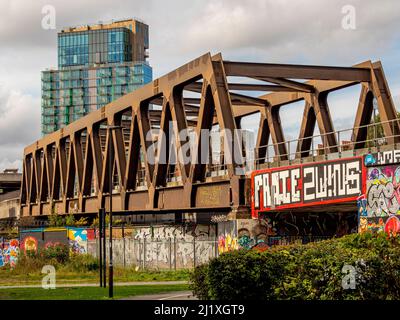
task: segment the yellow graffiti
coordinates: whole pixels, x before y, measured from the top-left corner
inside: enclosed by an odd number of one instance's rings
[[[359,232],[362,233],[369,231],[375,230],[379,231],[383,231],[384,229],[385,224],[382,218],[379,219],[378,222],[372,221],[368,221],[368,219],[364,217],[361,217],[360,220],[359,228]]]
[[[227,235],[220,236],[218,242],[218,250],[220,254],[226,252],[234,250],[237,250],[239,247],[238,243],[238,239],[235,237],[233,237],[229,234],[225,234]]]

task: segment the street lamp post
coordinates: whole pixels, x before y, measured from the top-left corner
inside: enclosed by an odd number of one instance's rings
[[[119,126],[108,126],[109,146],[109,298],[113,298],[113,262],[112,239],[113,239],[112,232],[112,204],[113,182],[113,153],[112,130],[122,128]]]

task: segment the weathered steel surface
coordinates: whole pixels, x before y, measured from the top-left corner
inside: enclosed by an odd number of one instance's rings
[[[152,82],[26,147],[24,151],[21,199],[21,217],[47,215],[52,212],[65,213],[96,213],[100,207],[107,207],[109,194],[108,169],[110,165],[114,168],[117,186],[113,196],[113,207],[120,212],[187,212],[195,210],[242,210],[249,202],[244,195],[246,178],[234,169],[240,166],[241,158],[225,165],[226,175],[211,177],[207,174],[208,166],[196,160],[201,159],[202,129],[210,129],[215,123],[222,129],[234,130],[240,127],[240,118],[259,111],[261,115],[257,141],[257,155],[260,159],[266,156],[260,147],[267,144],[270,135],[273,143],[282,143],[276,147],[275,154],[283,160],[288,157],[279,112],[281,106],[301,100],[306,101],[300,134],[301,141],[297,147],[298,157],[308,156],[310,148],[309,138],[317,124],[321,133],[326,134],[324,145],[329,153],[337,151],[337,144],[327,98],[330,92],[361,83],[362,89],[355,124],[359,127],[370,120],[372,99],[376,98],[382,121],[396,120],[396,112],[380,62],[373,63],[369,61],[350,67],[335,67],[248,63],[224,61],[219,53],[213,57],[208,53]],[[172,133],[169,128],[170,120],[177,124],[173,128],[175,135],[182,129],[192,128],[197,134],[194,148],[193,163],[174,163],[148,162],[146,150],[154,143],[146,138],[150,130],[156,127],[162,129],[167,134],[156,139],[159,144]],[[263,82],[258,84],[231,83],[226,79],[231,76],[247,77]],[[385,136],[389,137],[399,133],[399,123],[395,121],[394,125],[384,125]],[[273,92],[257,97],[239,94],[236,90]],[[356,129],[353,138],[354,142],[365,140],[366,131]],[[170,150],[159,147],[158,156],[169,156]],[[121,125],[125,129],[105,130],[107,125]],[[228,155],[236,147],[235,142],[222,151]],[[113,152],[110,163],[108,148],[110,138],[113,144]],[[176,139],[178,154],[182,152],[183,141]],[[161,110],[150,109],[150,104],[160,105]],[[185,93],[192,92],[200,97],[188,97]],[[355,148],[363,147],[360,141]],[[180,179],[170,179],[171,174]],[[300,79],[310,79],[306,83]]]

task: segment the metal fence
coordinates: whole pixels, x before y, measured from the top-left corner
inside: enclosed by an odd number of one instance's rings
[[[312,242],[317,242],[330,239],[333,237],[327,236],[273,236],[268,238],[268,245],[270,246],[279,245],[300,244],[306,244]]]
[[[150,239],[136,239],[125,237],[126,238],[113,239],[113,262],[117,265],[125,267],[130,266],[136,266],[142,269],[167,269],[171,270],[182,269],[188,269],[207,262],[211,259],[218,256],[218,241],[214,240],[197,240],[194,237],[192,241],[181,239],[172,238],[164,240]],[[88,241],[88,253],[97,257],[99,250],[99,239]],[[108,248],[108,239],[105,246]]]
[[[218,247],[219,241],[214,239],[204,240],[199,240],[195,238],[191,241],[183,239],[172,238],[164,240],[152,239],[137,239],[126,237],[113,240],[113,261],[115,265],[124,267],[135,266],[141,269],[165,269],[169,270],[186,269],[190,269],[202,264],[206,263],[211,259],[219,256],[220,253]],[[303,244],[325,240],[331,238],[327,236],[274,236],[268,238],[267,242],[268,246],[295,244]],[[98,243],[99,239],[88,241],[88,253],[97,257],[99,249]],[[105,245],[108,249],[108,240]]]
[[[309,136],[299,139],[287,140],[283,142],[269,144],[260,146],[254,149],[255,160],[254,160],[256,169],[264,164],[269,165],[275,162],[280,163],[285,158],[289,165],[296,159],[306,157],[310,157],[309,161],[314,161],[317,156],[332,154],[341,159],[343,153],[347,157],[351,153],[355,154],[356,149],[366,149],[369,153],[373,147],[379,152],[381,147],[391,145],[400,139],[400,135],[395,129],[400,119],[376,122],[366,125]],[[356,141],[355,137],[357,130],[364,131],[367,133],[365,140],[360,141]],[[308,143],[310,147],[308,151],[304,151],[298,150],[299,143],[307,144]],[[392,135],[385,135],[383,131],[383,126],[390,126],[393,133]],[[286,153],[277,154],[275,150],[284,149]],[[328,145],[329,138],[337,143]],[[258,157],[261,153],[265,156]]]

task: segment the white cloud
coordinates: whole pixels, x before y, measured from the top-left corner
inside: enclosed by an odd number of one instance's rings
[[[22,173],[22,160],[17,159],[12,162],[10,161],[6,158],[7,159],[2,159],[0,162],[0,172],[2,172],[6,169],[18,169],[20,173],[21,171]]]
[[[395,25],[400,26],[400,3],[396,1],[352,1],[352,5],[356,8],[356,30],[344,30],[341,25],[343,15],[340,9],[349,1],[278,1],[274,0],[246,2],[235,0],[231,1],[215,0],[206,4],[195,23],[190,24],[185,35],[185,40],[195,39],[195,41],[186,41],[192,50],[210,47],[223,51],[234,51],[244,55],[275,61],[305,59],[314,63],[322,62],[329,63],[355,63],[354,58],[369,58],[373,55],[383,52],[398,35],[393,31]]]
[[[150,62],[153,67],[155,78],[208,51],[215,53],[221,51],[225,60],[338,65],[349,65],[368,59],[382,59],[395,102],[400,108],[400,66],[397,62],[399,54],[400,2],[393,0],[374,1],[370,0],[341,0],[329,1],[307,0],[290,1],[286,0],[253,0],[249,1],[229,0],[160,1],[90,0],[85,1],[77,0],[64,1],[60,0],[1,0],[0,5],[0,41],[2,49],[0,53],[0,168],[17,162],[22,158],[23,147],[33,142],[40,134],[40,71],[57,64],[56,31],[41,29],[42,7],[48,4],[55,6],[57,30],[67,26],[128,17],[138,17],[150,25]],[[355,102],[348,94],[342,94],[337,99],[332,110],[332,118],[342,126],[352,124],[354,110],[347,108]],[[357,30],[342,30],[341,25],[342,15],[341,7],[350,3],[356,8]],[[289,109],[281,114],[289,137],[297,137],[299,111]]]
[[[21,161],[23,153],[23,148],[27,145],[32,143],[40,137],[40,99],[20,92],[8,89],[0,85],[0,169],[6,167],[12,167],[16,166],[20,168]]]

